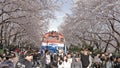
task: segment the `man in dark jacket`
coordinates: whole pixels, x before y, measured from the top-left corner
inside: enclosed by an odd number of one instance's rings
[[[120,56],[119,58],[118,56],[117,61],[115,64],[114,68],[120,68]]]
[[[89,52],[87,48],[86,47],[83,51],[83,54],[82,52],[81,56],[82,68],[90,68],[92,63],[92,58],[89,54]]]
[[[15,68],[32,68],[32,62],[31,64],[33,57],[32,51],[27,51],[25,54],[25,58],[20,61],[17,62]]]

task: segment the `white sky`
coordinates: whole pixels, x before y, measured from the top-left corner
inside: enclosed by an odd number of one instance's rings
[[[70,11],[72,2],[71,0],[66,0],[65,4],[62,6],[61,7],[61,11],[56,11],[55,15],[56,17],[56,19],[52,19],[50,22],[49,29],[48,31],[58,31],[58,28],[60,24],[64,21],[64,17],[67,12],[68,14],[72,12]]]

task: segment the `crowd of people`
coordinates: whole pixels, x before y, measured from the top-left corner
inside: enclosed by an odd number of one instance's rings
[[[67,52],[67,54],[64,54],[64,53],[61,48],[58,51],[58,53],[53,53],[53,54],[48,50],[46,49],[42,55],[39,51],[40,50],[34,49],[21,49],[23,50],[16,48],[15,50],[9,51],[11,50],[5,51],[1,54],[0,55],[0,68],[120,68],[120,57],[116,57],[111,54],[113,53],[107,53],[97,54],[93,55],[87,48],[84,48],[80,53],[76,52],[75,53],[71,52]]]

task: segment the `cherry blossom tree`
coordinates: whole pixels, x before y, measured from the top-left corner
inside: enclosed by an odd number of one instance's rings
[[[0,41],[1,41],[0,43],[4,45],[5,46],[13,45],[18,46],[25,46],[30,45],[30,44],[39,46],[40,45],[40,41],[41,35],[47,31],[48,29],[49,21],[51,18],[55,18],[54,13],[54,12],[59,10],[59,6],[60,6],[57,2],[56,0],[0,0]]]
[[[78,1],[74,1],[74,4],[72,8],[72,14],[66,14],[66,18],[65,20],[60,27],[60,33],[61,31],[64,35],[66,40],[66,43],[68,46],[72,44],[81,47],[92,46],[94,50],[95,49],[99,49],[99,50],[104,52],[111,51],[115,51],[113,50],[119,51],[120,49],[120,44],[119,39],[120,35],[120,12],[119,8],[120,6],[120,1],[118,0],[88,0],[76,0]],[[111,50],[108,49],[111,48]]]

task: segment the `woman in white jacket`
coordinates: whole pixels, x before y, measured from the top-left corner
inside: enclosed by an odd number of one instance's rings
[[[62,68],[71,68],[71,63],[69,62],[67,57],[65,56],[64,55],[64,59],[63,63],[64,67]]]

